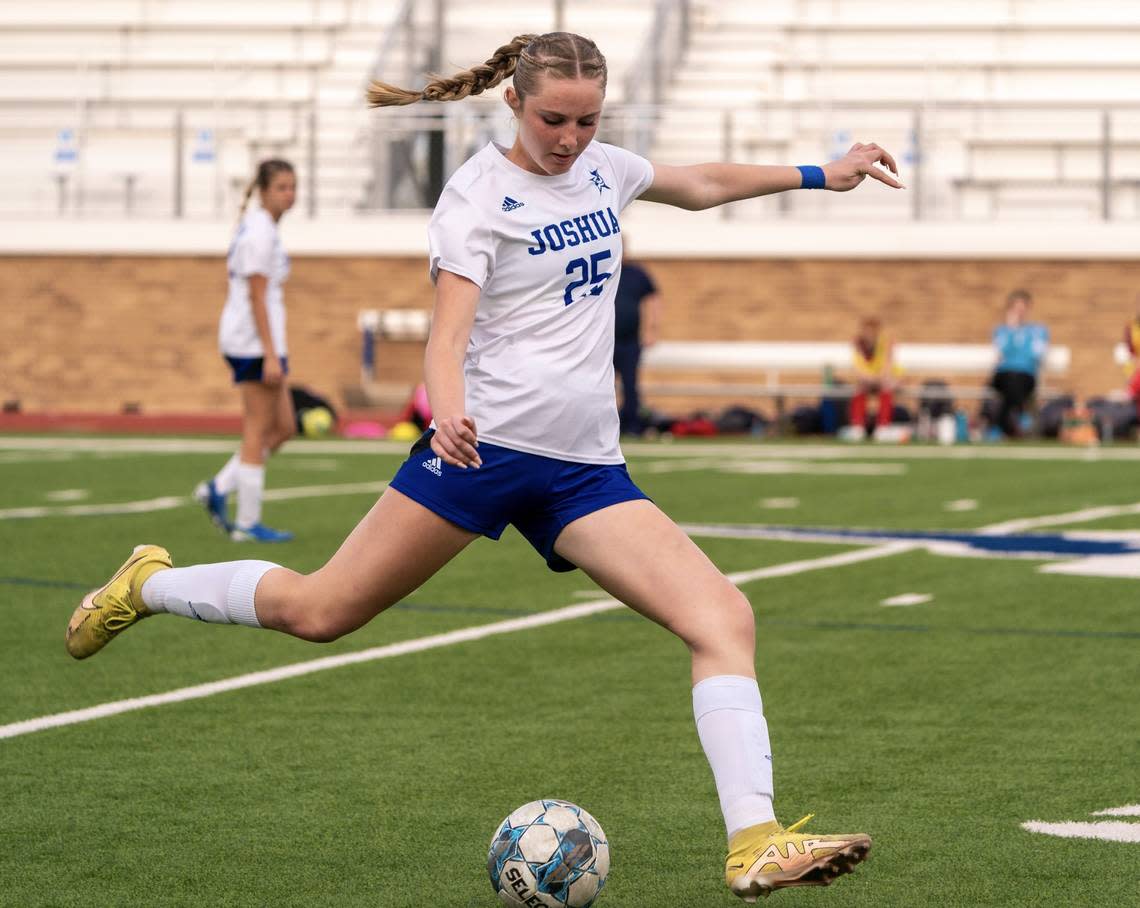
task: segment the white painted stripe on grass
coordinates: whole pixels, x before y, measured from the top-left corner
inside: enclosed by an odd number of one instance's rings
[[[99,516],[146,513],[172,509],[197,503],[187,496],[165,496],[141,501],[99,504],[56,506],[40,506],[0,509],[0,519],[26,519],[59,516]],[[271,489],[263,493],[263,500],[276,501],[338,495],[371,494],[382,492],[388,485],[387,481],[314,485]]]
[[[57,502],[69,502],[80,501],[90,496],[90,491],[86,489],[60,489],[46,492],[44,496],[48,501]]]
[[[905,607],[925,604],[933,600],[932,594],[908,593],[904,593],[884,599],[880,604],[889,607]]]
[[[1099,555],[1060,561],[1044,565],[1038,569],[1040,573],[1082,576],[1140,579],[1140,553],[1121,555]]]
[[[622,608],[623,604],[611,597],[531,615],[350,653],[327,657],[162,693],[102,704],[93,707],[50,715],[0,726],[0,740],[46,730],[104,718],[132,711],[203,698],[226,692],[289,679],[316,672],[478,640],[497,635],[560,623]],[[727,575],[736,585],[761,579],[780,577],[850,564],[894,554],[910,547],[893,544],[816,559],[793,562]]]
[[[0,726],[0,739],[103,718],[131,711],[207,697],[235,690],[282,681],[321,671],[473,641],[496,635],[577,619],[622,607],[620,603],[610,598],[527,616],[449,632],[355,652],[326,657],[153,695],[134,698]]]
[[[0,519],[25,519],[55,516],[98,516],[116,514],[146,513],[176,508],[186,504],[191,500],[184,496],[166,496],[152,499],[118,503],[58,506],[40,506],[0,509]]]
[[[1077,838],[1130,843],[1140,843],[1140,824],[1120,821],[1072,822],[1049,823],[1040,821],[1030,821],[1021,824],[1023,829],[1031,832],[1066,838]]]
[[[1140,804],[1132,804],[1093,812],[1092,816],[1133,816],[1140,817]]]
[[[623,445],[623,452],[634,457],[671,458],[736,458],[868,460],[910,460],[1095,461],[1140,461],[1140,447],[1122,445],[1088,449],[1071,446],[1002,446],[996,445],[855,447],[837,444],[787,444],[753,443],[733,444],[679,441],[668,444],[653,442],[631,442]],[[233,453],[237,439],[137,438],[107,437],[35,437],[5,436],[0,439],[0,451],[135,453]],[[351,440],[298,440],[292,442],[274,456],[325,454],[384,454],[407,455],[408,442]]]
[[[0,452],[0,465],[31,463],[39,464],[50,462],[61,462],[74,460],[78,455],[73,452],[55,452],[49,451],[24,453],[17,451],[11,452]]]
[[[884,476],[904,475],[908,465],[895,463],[870,463],[820,462],[808,459],[795,459],[775,460],[768,457],[737,456],[733,458],[701,458],[650,462],[641,466],[642,470],[655,474],[700,471],[755,475]]]
[[[332,495],[370,494],[382,492],[389,484],[387,480],[352,483],[329,484],[267,489],[263,494],[263,500],[278,501]]]
[[[1100,506],[1062,513],[1006,521],[981,527],[976,532],[991,535],[1006,535],[1044,527],[1089,522],[1120,516],[1140,514],[1140,502],[1126,505]]]
[[[790,562],[753,570],[733,573],[726,575],[734,584],[739,585],[756,580],[790,576],[813,570],[846,566],[911,551],[917,547],[911,542],[893,542],[887,544],[845,552],[819,558]]]
[[[41,452],[52,454],[63,452],[99,454],[231,454],[236,450],[237,438],[205,439],[170,437],[127,438],[121,437],[31,437],[5,436],[0,439],[0,451]],[[407,455],[410,444],[406,442],[339,440],[322,441],[296,440],[275,453],[274,457],[321,454],[382,454]]]

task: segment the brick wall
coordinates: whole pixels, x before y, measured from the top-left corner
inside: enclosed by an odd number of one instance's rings
[[[1121,385],[1121,374],[1110,355],[1140,291],[1140,261],[882,261],[862,260],[659,260],[646,263],[664,293],[663,339],[847,340],[860,314],[880,314],[898,341],[986,343],[1008,289],[1023,285],[1037,296],[1036,317],[1050,325],[1055,342],[1073,348],[1072,371],[1063,383],[1081,395],[1099,394]],[[218,257],[0,257],[0,399],[19,399],[25,410],[117,411],[125,403],[138,403],[146,413],[236,410],[236,396],[216,351],[216,325],[225,292],[225,263]],[[359,382],[360,348],[355,315],[361,308],[430,307],[431,290],[422,258],[298,257],[286,288],[293,379],[340,400],[342,389]],[[414,382],[420,373],[422,346],[384,342],[378,348],[378,380]]]

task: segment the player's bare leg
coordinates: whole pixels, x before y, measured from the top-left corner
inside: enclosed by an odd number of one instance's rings
[[[621,503],[595,512],[568,525],[555,544],[558,554],[580,567],[613,596],[678,635],[691,650],[695,713],[701,741],[715,776],[729,839],[726,880],[732,892],[749,902],[778,888],[826,884],[852,869],[869,854],[871,839],[863,834],[828,836],[797,832],[807,818],[786,829],[774,819],[770,745],[754,670],[754,619],[750,603],[683,532],[653,504],[644,500]]]
[[[311,641],[331,641],[359,627],[421,585],[478,535],[461,529],[391,488],[387,490],[324,567],[307,576],[265,561],[239,561],[172,569],[169,554],[158,546],[140,546],[105,587],[85,597],[74,613],[67,632],[67,648],[75,658],[87,658],[140,619],[162,611],[213,623],[236,623],[271,628]]]

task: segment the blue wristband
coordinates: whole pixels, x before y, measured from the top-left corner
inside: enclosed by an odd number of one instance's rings
[[[821,189],[825,188],[826,178],[822,167],[811,165],[803,165],[796,168],[801,172],[802,180],[801,188],[806,189]]]

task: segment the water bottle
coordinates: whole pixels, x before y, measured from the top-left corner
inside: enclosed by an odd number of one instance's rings
[[[932,439],[933,433],[932,421],[930,412],[927,407],[922,406],[919,411],[916,432],[917,440],[922,441],[928,441]]]
[[[954,416],[949,413],[945,413],[940,416],[936,422],[936,437],[939,444],[944,445],[950,445],[954,443],[956,439],[956,421]]]
[[[964,410],[958,410],[955,415],[956,433],[955,440],[959,443],[967,443],[969,440],[969,423],[968,418]]]

